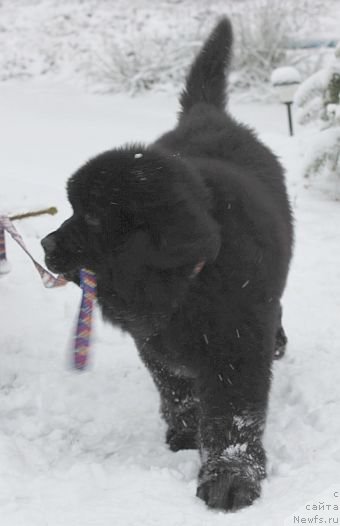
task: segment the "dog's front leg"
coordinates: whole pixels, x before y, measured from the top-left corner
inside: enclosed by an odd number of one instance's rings
[[[202,464],[199,476],[197,495],[211,507],[227,510],[235,510],[251,504],[260,495],[261,481],[265,476],[265,454],[262,444],[262,437],[265,421],[267,401],[270,379],[270,364],[265,364],[261,358],[256,362],[253,357],[247,362],[243,359],[241,351],[241,359],[235,360],[219,360],[218,366],[212,362],[209,367],[205,366],[198,380],[198,390],[200,401],[200,428],[199,435]]]

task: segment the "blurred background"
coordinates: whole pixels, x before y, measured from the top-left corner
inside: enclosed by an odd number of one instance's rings
[[[47,79],[84,85],[89,91],[115,93],[120,92],[139,93],[149,89],[170,90],[181,85],[188,64],[220,14],[227,14],[232,17],[236,35],[235,54],[231,86],[234,91],[242,92],[249,97],[268,97],[270,75],[273,69],[282,65],[295,65],[304,78],[321,68],[330,58],[339,36],[340,4],[338,0],[220,0],[127,0],[1,0],[0,5],[0,81],[36,79]]]

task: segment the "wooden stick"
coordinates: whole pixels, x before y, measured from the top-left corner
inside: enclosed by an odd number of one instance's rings
[[[19,220],[27,218],[32,217],[38,216],[46,214],[55,215],[58,211],[56,207],[52,207],[44,209],[30,212],[19,214],[18,214],[8,217],[12,220]]]

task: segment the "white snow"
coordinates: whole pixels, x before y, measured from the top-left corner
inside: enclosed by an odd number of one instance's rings
[[[299,72],[296,68],[289,66],[281,67],[274,70],[271,76],[271,81],[272,85],[276,86],[293,84],[297,84],[301,82],[301,76]]]
[[[159,2],[148,0],[121,0],[109,1],[87,0],[9,0],[0,2],[0,81],[18,79],[44,79],[81,85],[93,91],[137,93],[155,87],[162,91],[180,85],[192,57],[218,17],[224,14],[232,16],[238,44],[235,48],[235,58],[239,67],[235,74],[235,83],[248,91],[258,79],[268,82],[273,65],[280,65],[282,61],[294,64],[298,60],[303,70],[311,72],[308,65],[315,54],[314,50],[303,54],[292,50],[283,60],[282,46],[286,45],[286,40],[338,38],[338,24],[340,9],[338,0],[306,0],[299,2],[288,0],[283,3],[276,0],[240,0],[236,1],[216,0],[163,0]],[[273,63],[272,56],[276,54],[278,58]]]
[[[10,263],[6,260],[0,260],[0,275],[2,274],[6,274],[10,272],[11,268],[11,267]]]
[[[340,148],[340,126],[337,127],[324,129],[322,132],[316,133],[313,134],[313,140],[310,140],[310,152],[306,153],[306,157],[311,163],[311,157],[319,157],[323,152],[328,151],[335,150]]]
[[[223,526],[279,526],[299,507],[339,481],[340,445],[339,397],[340,227],[340,206],[323,195],[305,187],[301,167],[305,140],[301,130],[293,140],[287,136],[285,112],[281,105],[231,104],[234,114],[260,131],[262,139],[274,149],[286,166],[290,193],[296,219],[296,248],[284,302],[284,326],[289,338],[288,354],[275,364],[265,441],[269,460],[268,479],[264,482],[262,498],[250,508],[234,514],[209,511],[195,495],[199,456],[195,451],[170,452],[164,444],[165,427],[158,413],[158,396],[148,373],[140,361],[131,339],[103,323],[97,313],[90,369],[81,374],[70,369],[68,348],[80,300],[80,290],[72,284],[60,289],[46,290],[29,258],[7,237],[8,256],[13,270],[0,278],[0,354],[0,526]],[[34,257],[42,261],[41,238],[61,223],[70,212],[65,193],[65,183],[69,175],[84,161],[94,154],[125,142],[148,142],[175,123],[177,105],[174,96],[148,94],[131,100],[126,96],[92,96],[36,84],[0,86],[0,108],[1,120],[0,193],[1,213],[18,212],[54,205],[60,210],[57,216],[45,216],[16,223]]]
[[[340,156],[340,126],[332,128],[328,128],[321,131],[308,134],[308,144],[306,141],[306,146],[304,151],[302,168],[306,178],[306,184],[312,185],[319,190],[323,192],[333,199],[340,200],[340,166],[339,162]]]
[[[239,456],[247,451],[248,443],[243,443],[241,444],[237,443],[239,444],[232,445],[226,448],[223,452],[223,456],[227,458],[231,458],[237,456]]]

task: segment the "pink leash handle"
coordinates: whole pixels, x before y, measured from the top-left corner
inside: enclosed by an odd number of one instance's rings
[[[11,220],[6,216],[0,216],[0,261],[3,263],[7,262],[6,255],[5,238],[4,231],[7,231],[11,236],[19,245],[29,257],[32,261],[36,268],[42,280],[43,284],[46,288],[50,288],[62,286],[66,285],[68,282],[61,276],[56,277],[48,271],[41,266],[32,256],[28,250],[20,234],[19,234]],[[4,271],[8,273],[9,268]],[[1,274],[1,268],[0,271]]]

